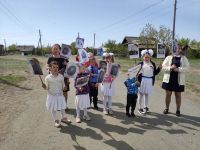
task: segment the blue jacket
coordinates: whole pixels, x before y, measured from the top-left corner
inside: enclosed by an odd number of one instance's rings
[[[89,80],[90,83],[97,83],[98,77],[98,67],[94,66],[89,66],[88,69],[89,72],[93,74],[92,75]]]
[[[137,94],[138,92],[138,86],[135,84],[136,80],[135,78],[131,79],[127,79],[124,83],[127,88],[127,93],[130,94]]]

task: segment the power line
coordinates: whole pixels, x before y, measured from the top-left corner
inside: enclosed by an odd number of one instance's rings
[[[115,25],[119,24],[129,19],[130,19],[130,18],[142,13],[155,6],[163,2],[165,0],[161,0],[148,6],[142,9],[137,12],[126,17],[117,21],[114,23],[106,26],[100,29],[101,31],[111,27]]]

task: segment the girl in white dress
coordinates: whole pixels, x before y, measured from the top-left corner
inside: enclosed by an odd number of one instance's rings
[[[70,123],[71,121],[67,119],[65,112],[66,106],[65,98],[63,95],[63,90],[68,87],[66,87],[64,81],[64,77],[60,74],[58,72],[58,63],[55,61],[53,61],[49,64],[50,74],[46,76],[45,80],[45,84],[42,85],[43,88],[47,90],[48,90],[46,105],[47,109],[51,111],[52,117],[55,123],[55,127],[60,127],[61,125],[59,121],[56,117],[56,111],[60,111],[61,113],[61,118],[62,116],[61,122],[66,123]]]
[[[75,99],[76,113],[76,121],[77,123],[81,123],[80,111],[82,108],[84,112],[83,119],[87,121],[91,120],[91,119],[87,112],[87,108],[91,107],[90,106],[89,91],[89,87],[88,83],[85,82],[83,83],[82,81],[84,80],[88,81],[87,80],[87,77],[89,81],[89,73],[86,73],[85,70],[85,66],[84,66],[81,64],[79,64],[79,73],[78,73],[76,78],[75,81],[76,95]],[[81,78],[82,80],[81,82]],[[85,83],[87,84],[83,84]],[[83,85],[80,85],[81,84]]]
[[[112,107],[112,97],[114,94],[114,81],[115,77],[111,76],[110,73],[111,67],[114,60],[112,60],[113,54],[111,53],[104,53],[103,56],[104,56],[107,63],[107,64],[103,81],[101,85],[101,90],[103,97],[103,103],[104,107],[103,112],[106,116],[108,114],[112,115],[113,114]]]
[[[161,63],[157,69],[156,66],[154,62],[150,60],[153,54],[153,50],[149,49],[150,50],[142,50],[141,54],[143,58],[143,61],[138,64],[141,64],[141,72],[138,77],[139,82],[141,83],[139,88],[138,99],[139,108],[138,111],[141,114],[146,114],[149,110],[148,104],[149,100],[149,96],[152,92],[153,91],[153,87],[155,80],[155,75],[157,75],[160,71],[162,67],[161,65]]]

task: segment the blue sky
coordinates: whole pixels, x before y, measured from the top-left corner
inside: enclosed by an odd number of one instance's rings
[[[0,0],[0,44],[4,43],[3,39],[6,39],[7,45],[14,44],[27,44],[36,46],[39,38],[38,31],[40,28],[42,35],[42,42],[44,45],[58,43],[71,44],[76,38],[79,31],[80,37],[85,38],[85,47],[89,46],[93,46],[93,37],[96,32],[96,42],[95,46],[98,47],[103,43],[109,40],[116,40],[117,43],[122,41],[125,36],[139,36],[140,33],[145,24],[149,23],[153,25],[157,28],[162,25],[172,29],[173,19],[173,12],[174,0]],[[177,7],[176,32],[180,39],[182,37],[200,41],[200,0],[178,0]]]

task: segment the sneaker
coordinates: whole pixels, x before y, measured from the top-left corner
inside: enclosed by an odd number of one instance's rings
[[[138,113],[141,114],[145,113],[144,112],[143,109],[138,109]]]
[[[105,109],[104,108],[103,113],[106,115],[108,115],[108,111]]]
[[[169,113],[169,109],[165,109],[163,112],[163,114],[168,114]]]
[[[130,113],[126,113],[126,116],[131,117]]]
[[[76,117],[76,123],[81,123],[81,121],[80,117]]]
[[[112,109],[109,109],[108,113],[111,115],[113,115],[113,113]]]
[[[62,121],[60,122],[67,123],[65,124],[71,123],[71,120],[67,119],[68,118],[64,118],[60,120]]]
[[[55,122],[54,126],[58,128],[62,125],[61,124],[60,125],[59,120],[55,120]]]
[[[91,117],[89,115],[85,115],[84,117],[83,115],[83,119],[87,121],[91,120]]]
[[[176,112],[176,116],[179,116],[177,117],[181,116],[180,111],[181,110],[177,110]]]

